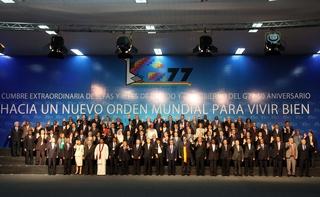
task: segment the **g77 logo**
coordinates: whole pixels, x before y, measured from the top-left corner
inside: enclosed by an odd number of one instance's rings
[[[168,68],[168,72],[171,73],[168,79],[168,81],[174,81],[174,80],[176,76],[179,71],[180,69],[183,74],[184,72],[184,74],[180,81],[184,82],[187,81],[193,69],[194,68]]]

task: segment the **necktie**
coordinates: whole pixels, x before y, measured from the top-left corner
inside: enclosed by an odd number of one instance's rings
[[[171,155],[173,152],[173,147],[172,144],[170,150],[171,148]]]

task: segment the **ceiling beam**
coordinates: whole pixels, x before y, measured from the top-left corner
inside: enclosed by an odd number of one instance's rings
[[[312,27],[316,27],[320,26],[320,19],[300,20],[291,20],[269,21],[256,21],[263,24],[260,28],[252,27],[252,23],[225,23],[203,24],[152,24],[156,29],[151,31],[162,32],[168,32],[191,31],[195,32],[202,31],[200,32],[209,31],[230,31],[239,30],[260,29],[274,29],[289,28]],[[152,30],[146,30],[146,26],[151,24],[107,24],[95,25],[73,24],[44,24],[49,26],[50,30],[60,31],[67,32],[108,32],[113,33],[120,32],[124,33],[129,32],[133,33],[136,32],[148,32]],[[39,24],[39,23],[10,22],[9,22],[0,22],[0,31],[45,31],[37,26],[39,25],[43,25],[43,23]]]

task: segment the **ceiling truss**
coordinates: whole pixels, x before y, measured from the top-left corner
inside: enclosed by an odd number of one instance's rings
[[[156,30],[147,30],[145,26],[151,24],[118,24],[94,25],[72,24],[46,24],[51,30],[67,32],[106,32],[113,33],[120,32],[125,33],[129,32],[133,33],[138,32],[148,32],[153,31],[160,32],[168,32],[191,31],[195,32],[222,31],[247,30],[252,29],[275,29],[288,28],[311,27],[316,27],[320,26],[320,17],[319,19],[303,20],[293,20],[271,21],[260,21],[258,22],[264,24],[260,27],[256,28],[252,27],[252,23],[226,23],[204,24],[153,24]],[[45,24],[34,23],[12,22],[0,22],[0,31],[45,31],[37,26]]]

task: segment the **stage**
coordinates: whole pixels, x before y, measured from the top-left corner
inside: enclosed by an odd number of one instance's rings
[[[236,176],[224,177],[220,176],[216,177],[204,176],[205,177],[189,176],[148,176],[78,176],[74,175],[68,176],[58,175],[54,176],[44,175],[22,175],[0,175],[0,186],[1,196],[30,196],[34,197],[39,196],[83,196],[118,196],[140,196],[201,196],[238,196],[266,196],[270,197],[283,196],[318,196],[320,191],[320,177],[305,178],[295,177],[234,177]]]

